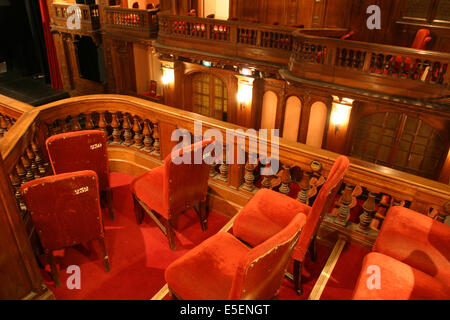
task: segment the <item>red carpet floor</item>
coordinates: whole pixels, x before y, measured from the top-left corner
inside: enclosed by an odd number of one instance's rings
[[[107,210],[103,211],[106,241],[112,269],[108,274],[104,268],[97,241],[84,245],[62,250],[56,253],[62,287],[56,289],[48,272],[49,266],[42,272],[47,285],[54,293],[57,299],[70,300],[84,299],[89,300],[148,300],[165,284],[164,271],[170,263],[194,247],[220,230],[229,219],[211,211],[208,223],[208,232],[202,233],[198,216],[194,211],[190,211],[180,217],[176,233],[177,251],[170,251],[167,239],[162,232],[150,218],[146,217],[141,227],[136,224],[129,184],[134,177],[121,174],[112,174],[115,215],[116,219],[112,221]],[[368,252],[358,247],[347,244],[323,294],[323,299],[349,299],[361,267],[362,258]],[[333,248],[318,244],[318,260],[314,264],[308,257],[305,263],[307,272],[303,276],[304,294],[300,297],[296,295],[293,284],[285,279],[279,293],[279,300],[304,300],[308,298]],[[66,283],[69,276],[66,271],[70,265],[78,265],[81,271],[81,289],[68,289]],[[292,272],[292,263],[289,268]]]

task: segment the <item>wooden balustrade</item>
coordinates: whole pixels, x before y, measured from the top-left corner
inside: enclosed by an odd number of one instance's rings
[[[111,170],[136,175],[158,166],[178,142],[171,141],[172,130],[182,128],[194,134],[194,121],[202,121],[202,130],[217,129],[226,138],[226,130],[240,129],[234,125],[133,97],[113,95],[93,95],[63,100],[30,110],[23,115],[0,142],[0,150],[5,160],[5,168],[9,173],[19,208],[26,211],[18,190],[23,183],[50,173],[45,147],[45,139],[51,135],[63,132],[93,129],[99,129],[107,132]],[[389,207],[400,203],[412,209],[441,220],[448,214],[448,200],[450,196],[450,186],[433,181],[355,159],[351,159],[350,169],[344,178],[345,186],[338,201],[324,220],[323,226],[352,236],[368,243],[372,243]],[[259,161],[255,164],[249,161],[248,145],[245,149],[245,164],[219,163],[211,165],[210,175],[211,201],[212,207],[231,216],[250,199],[259,188],[271,188],[311,205],[324,182],[331,167],[338,155],[327,151],[280,139],[279,147],[280,171],[272,176],[261,176],[260,169],[270,165]],[[322,163],[322,171],[312,173],[310,165],[313,160]],[[356,206],[361,207],[360,216],[350,221],[349,216]],[[237,153],[239,149],[235,140],[231,144]],[[254,141],[255,137],[249,135],[248,140]]]
[[[149,10],[133,9],[114,7],[105,7],[105,16],[106,23],[104,27],[105,31],[108,32],[118,34],[116,33],[148,39],[156,38],[158,31],[158,16],[157,14],[158,10]]]
[[[99,10],[98,5],[94,4],[86,5],[82,4],[78,4],[58,3],[54,2],[56,3],[52,3],[52,9],[54,12],[54,21],[57,26],[67,27],[68,18],[75,14],[80,21],[82,30],[96,30],[100,28],[100,21]],[[73,12],[69,13],[68,6],[76,6],[80,9]]]
[[[251,59],[270,61],[270,62],[287,64],[292,48],[292,34],[295,28],[289,27],[258,24],[239,21],[226,21],[222,20],[187,16],[159,15],[160,28],[159,29],[158,42],[162,44],[200,50],[216,53],[243,57]],[[189,43],[184,43],[179,39],[184,39],[189,39]]]
[[[448,95],[450,79],[448,68],[450,61],[450,54],[446,53],[434,52],[401,47],[328,38],[309,34],[306,30],[293,32],[293,49],[292,58],[289,68],[290,73],[301,78],[324,81],[340,85],[344,85],[365,90],[378,91],[392,95],[426,99]]]

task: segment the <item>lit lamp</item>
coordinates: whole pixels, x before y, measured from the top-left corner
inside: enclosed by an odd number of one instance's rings
[[[339,131],[340,127],[348,124],[354,100],[347,98],[342,98],[342,99],[337,96],[333,96],[333,104],[331,118],[331,122],[335,127],[335,135]]]
[[[249,76],[235,75],[238,79],[238,87],[237,100],[240,105],[241,110],[247,106],[251,105],[253,93],[253,86],[254,78],[248,77]]]
[[[161,79],[164,85],[168,85],[173,83],[175,79],[173,63],[171,62],[162,62],[162,65],[163,75]]]

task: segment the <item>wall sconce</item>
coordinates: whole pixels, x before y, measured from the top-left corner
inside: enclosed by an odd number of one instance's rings
[[[164,85],[167,85],[172,83],[175,81],[175,77],[174,72],[173,63],[169,62],[162,62],[162,65],[163,75],[161,79]]]
[[[335,133],[336,135],[341,126],[348,124],[354,100],[347,98],[342,98],[342,99],[337,96],[333,96],[333,104],[331,118],[331,122],[335,127]]]
[[[238,87],[237,100],[240,105],[241,110],[246,108],[245,107],[251,104],[253,95],[253,83],[255,79],[250,77],[238,75],[235,76],[238,78]]]

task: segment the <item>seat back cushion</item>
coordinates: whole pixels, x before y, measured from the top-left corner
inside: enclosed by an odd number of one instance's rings
[[[20,189],[30,214],[37,233],[45,250],[56,250],[95,239],[103,238],[103,228],[99,197],[99,192],[97,176],[94,171],[80,171],[41,178],[24,184]]]
[[[415,39],[412,45],[412,48],[421,50],[425,50],[428,42],[431,41],[430,30],[426,29],[419,29],[417,32]]]
[[[285,228],[261,244],[251,250],[241,259],[235,276],[233,282],[229,297],[231,300],[265,300],[270,299],[277,295],[280,287],[289,261],[294,247],[298,240],[299,235],[306,221],[306,216],[302,214],[297,214]]]
[[[106,134],[102,131],[98,130],[83,131],[58,134],[47,139],[46,145],[54,173],[58,174],[86,170],[92,170],[96,172],[99,180],[100,191],[105,190],[109,188],[109,172],[107,148]]]
[[[212,144],[214,140],[205,140],[174,151],[166,157],[164,164],[163,193],[163,206],[168,209],[169,216],[183,212],[186,208],[191,207],[197,202],[206,200],[208,188],[208,183],[210,166],[204,161],[203,157],[205,149],[208,145]],[[171,160],[175,155],[191,160],[178,163]],[[201,162],[197,165],[195,162]]]

